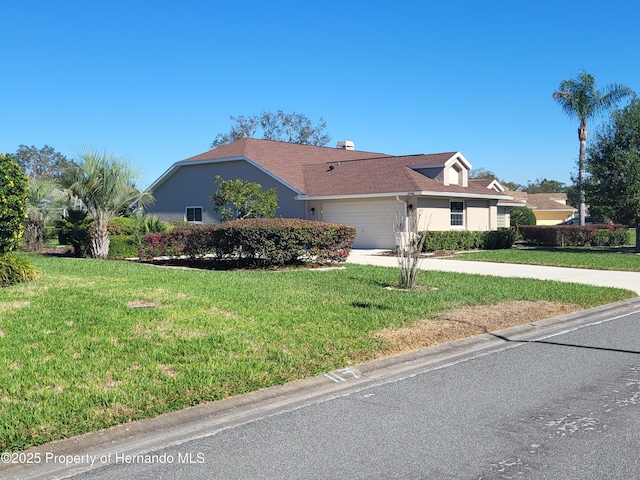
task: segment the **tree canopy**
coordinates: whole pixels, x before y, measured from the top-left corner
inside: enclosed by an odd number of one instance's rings
[[[474,169],[469,172],[469,179],[485,179],[496,180],[504,187],[508,189],[513,191],[517,191],[522,190],[523,186],[517,183],[499,179],[494,172],[481,167],[480,168]]]
[[[278,110],[277,112],[263,111],[258,115],[230,117],[234,123],[229,133],[217,135],[212,143],[210,148],[215,148],[243,138],[255,137],[258,131],[262,132],[262,139],[309,145],[323,146],[331,142],[331,137],[325,132],[326,123],[321,117],[316,125],[303,114],[295,113],[288,113]]]
[[[262,186],[258,183],[246,181],[241,179],[229,180],[225,180],[217,174],[215,181],[217,188],[214,194],[210,197],[210,201],[214,202],[216,212],[220,214],[223,221],[238,219],[261,217],[274,218],[278,205],[277,193],[275,188],[264,190]]]
[[[567,187],[564,183],[554,180],[550,180],[546,178],[541,179],[539,178],[534,181],[529,180],[527,184],[522,190],[530,194],[547,193],[564,193]]]
[[[640,215],[640,101],[634,98],[628,106],[613,113],[610,122],[598,132],[588,151],[586,167],[589,177],[585,184],[586,194],[592,214],[603,216],[619,223],[638,226]]]
[[[576,79],[565,80],[560,83],[558,90],[554,91],[552,97],[570,118],[575,118],[579,120],[578,136],[580,144],[578,166],[579,216],[581,225],[585,225],[585,217],[586,211],[584,182],[585,178],[586,144],[588,133],[588,122],[614,107],[621,99],[636,95],[630,88],[619,84],[613,84],[606,86],[601,90],[597,89],[595,77],[583,71]]]
[[[55,151],[53,147],[46,145],[39,149],[33,145],[29,147],[25,145],[20,145],[13,157],[17,162],[32,179],[52,179],[58,176],[62,171],[70,162],[65,156],[60,153]]]

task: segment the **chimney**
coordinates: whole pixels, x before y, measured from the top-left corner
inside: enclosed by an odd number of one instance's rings
[[[337,147],[338,149],[351,150],[355,150],[355,145],[353,141],[347,140],[337,141]]]

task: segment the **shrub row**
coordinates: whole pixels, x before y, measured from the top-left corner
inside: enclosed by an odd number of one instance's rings
[[[496,231],[429,231],[421,233],[425,236],[423,251],[454,250],[485,249],[506,249],[511,248],[516,238],[516,230],[509,228],[503,228]]]
[[[342,225],[297,219],[282,219],[256,218],[231,221],[216,225],[192,225],[175,227],[170,233],[150,234],[145,236],[139,251],[139,257],[143,260],[149,260],[154,257],[186,255],[191,258],[198,258],[207,255],[212,255],[218,259],[232,259],[251,260],[258,266],[275,266],[292,264],[301,261],[313,261],[319,263],[342,262],[346,260],[356,236],[355,228]]]
[[[587,245],[596,246],[619,246],[629,244],[630,235],[626,226],[622,225],[596,224],[585,225],[587,226],[571,225],[535,226],[521,226],[519,230],[523,240],[531,244],[542,246],[583,246]]]

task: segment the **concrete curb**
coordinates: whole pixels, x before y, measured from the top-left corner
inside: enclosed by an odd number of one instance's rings
[[[377,385],[395,381],[511,346],[509,342],[533,341],[618,316],[629,314],[640,309],[640,297],[489,333],[474,336],[448,343],[391,357],[371,361],[360,365],[222,400],[203,404],[182,410],[31,448],[25,452],[33,458],[41,458],[40,464],[4,464],[1,478],[22,479],[40,479],[63,478],[109,464],[118,455],[141,455],[169,445],[177,445],[266,417],[279,414]],[[52,460],[75,457],[80,460],[68,464]],[[88,462],[91,457],[96,459],[93,465]],[[109,458],[109,462],[100,461]]]

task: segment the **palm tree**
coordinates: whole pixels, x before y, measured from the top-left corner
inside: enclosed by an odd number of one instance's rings
[[[90,253],[95,258],[106,258],[108,254],[110,241],[108,231],[110,221],[117,216],[119,211],[135,202],[140,209],[154,202],[150,192],[140,192],[135,186],[134,180],[139,177],[139,172],[132,167],[130,161],[127,157],[107,152],[101,153],[91,149],[86,149],[78,155],[77,162],[72,163],[59,178],[59,182],[63,188],[67,188],[82,201],[89,215],[94,221],[91,231]]]
[[[579,196],[579,213],[580,225],[584,226],[586,210],[585,203],[584,183],[585,175],[586,143],[588,135],[588,121],[612,108],[616,103],[625,98],[635,95],[634,91],[628,87],[618,84],[607,85],[603,90],[597,90],[595,77],[583,71],[576,79],[565,80],[560,83],[558,90],[554,91],[553,98],[570,118],[575,118],[579,120],[578,136],[580,141],[578,182]]]
[[[45,226],[51,219],[51,209],[58,204],[53,205],[53,199],[51,195],[56,187],[55,182],[49,179],[37,177],[30,177],[28,185],[28,195],[26,205],[27,220],[24,239],[28,250],[37,251],[41,249],[45,240]]]

